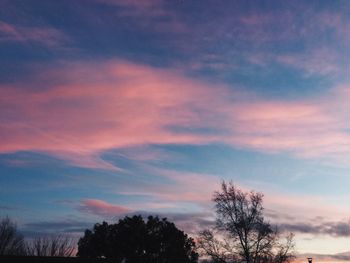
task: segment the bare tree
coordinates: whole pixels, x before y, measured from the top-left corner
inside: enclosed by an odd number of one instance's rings
[[[37,237],[32,241],[27,243],[27,254],[33,256],[47,256],[64,257],[68,257],[72,256],[75,250],[75,246],[73,241],[71,238],[58,235],[58,236]]]
[[[216,238],[211,230],[200,233],[198,245],[200,249],[203,253],[208,255],[216,262],[234,262],[257,263],[269,263],[273,262],[280,263],[287,262],[293,258],[293,250],[294,246],[293,239],[293,235],[288,236],[286,242],[282,242],[276,227],[274,228],[264,219],[262,202],[263,198],[263,194],[252,191],[248,193],[243,191],[238,188],[231,182],[227,184],[223,181],[221,190],[214,193],[213,201],[214,201],[217,215],[216,228],[219,232],[220,239]]]
[[[275,260],[273,261],[277,263],[290,262],[294,257],[294,251],[295,245],[293,239],[294,239],[294,235],[295,234],[291,233],[290,234],[286,236],[284,242],[279,241],[276,247],[277,247],[277,251],[275,255]]]
[[[232,242],[229,239],[219,235],[215,235],[215,233],[211,230],[205,230],[200,233],[200,237],[197,241],[197,246],[204,254],[212,259],[213,263],[217,263],[236,262],[237,260],[236,256],[232,252],[234,249]]]
[[[0,255],[24,255],[25,253],[25,248],[23,236],[18,233],[16,224],[13,222],[7,217],[4,218],[0,220]]]

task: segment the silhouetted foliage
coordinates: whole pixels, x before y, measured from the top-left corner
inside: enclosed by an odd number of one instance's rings
[[[25,253],[25,245],[24,241],[23,236],[18,233],[17,230],[16,224],[9,219],[8,217],[1,219],[0,224],[0,255],[24,255]]]
[[[198,241],[198,246],[204,255],[210,256],[214,263],[238,262],[253,263],[278,263],[289,262],[293,257],[293,250],[294,246],[292,233],[283,242],[276,228],[274,228],[264,219],[262,202],[263,200],[263,195],[252,191],[248,193],[244,192],[231,183],[227,184],[224,181],[220,191],[214,193],[213,201],[215,202],[216,212],[217,217],[215,230],[206,230],[201,232]]]
[[[84,236],[78,241],[78,257],[97,258],[105,257],[111,259],[115,262],[151,263],[155,262],[164,263],[171,263],[180,262],[187,263],[197,262],[198,256],[195,250],[195,244],[192,238],[189,238],[184,232],[177,229],[175,225],[165,219],[160,219],[156,217],[149,216],[147,221],[143,220],[142,216],[135,216],[131,217],[126,217],[115,224],[109,224],[105,222],[101,224],[95,224],[93,230],[86,230]]]
[[[71,238],[58,235],[55,236],[38,237],[31,241],[32,242],[27,242],[27,255],[32,256],[38,256],[65,257],[69,257],[73,256],[75,244]]]

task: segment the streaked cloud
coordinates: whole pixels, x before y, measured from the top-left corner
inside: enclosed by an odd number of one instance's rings
[[[15,42],[25,44],[32,43],[36,43],[45,47],[50,48],[54,48],[63,47],[69,40],[68,36],[67,36],[61,31],[52,27],[42,26],[43,27],[35,26],[31,27],[27,26],[20,26],[0,21],[0,42]]]
[[[175,12],[168,6],[175,3],[169,3],[165,1],[157,0],[147,0],[140,2],[141,1],[129,0],[125,1],[121,0],[92,0],[93,3],[102,5],[106,5],[110,7],[118,17],[126,18],[136,26],[140,29],[148,31],[153,31],[165,34],[170,34],[179,33],[181,34],[190,32],[188,26],[179,19]]]
[[[276,61],[286,65],[288,65],[300,70],[307,76],[314,75],[327,75],[336,74],[343,70],[342,66],[340,62],[342,58],[339,58],[337,53],[331,50],[324,49],[314,49],[306,54],[287,54],[281,55],[276,57]]]
[[[89,228],[93,225],[83,220],[62,219],[54,221],[49,221],[29,222],[24,224],[19,227],[19,231],[24,234],[26,238],[33,238],[38,236],[51,235],[59,233],[63,233],[67,235],[77,236],[82,235],[85,229]]]
[[[85,199],[87,200],[82,200],[82,201],[78,208],[80,211],[96,215],[104,216],[106,217],[115,216],[120,214],[124,214],[131,211],[127,208],[122,206],[111,204],[102,200],[94,199]]]
[[[350,237],[350,220],[345,221],[331,222],[326,222],[322,221],[318,223],[316,219],[315,222],[302,222],[290,223],[280,224],[279,227],[281,231],[285,231],[290,232],[306,234],[321,235],[329,235],[339,237]]]
[[[350,110],[347,103],[350,94],[348,86],[338,87],[323,95],[296,101],[270,100],[220,84],[210,84],[186,77],[180,72],[160,69],[124,61],[109,61],[98,63],[85,63],[81,62],[64,64],[55,69],[47,70],[40,73],[52,82],[40,91],[23,83],[18,83],[14,86],[1,86],[0,91],[1,97],[0,102],[3,109],[1,116],[1,135],[5,139],[0,148],[1,153],[21,151],[39,151],[53,154],[59,158],[68,159],[74,165],[93,168],[117,169],[98,157],[104,150],[151,144],[197,144],[226,143],[230,145],[265,152],[288,152],[301,158],[319,158],[348,165],[350,156],[349,146],[350,138],[347,114]]]
[[[167,71],[130,63],[120,62],[99,63],[93,64],[76,63],[52,72],[48,72],[44,74],[53,81],[61,79],[64,83],[37,91],[28,87],[23,83],[15,87],[1,87],[1,103],[5,110],[1,118],[4,120],[1,131],[7,143],[2,145],[0,152],[10,152],[28,150],[51,152],[60,156],[65,156],[74,161],[73,155],[84,156],[114,148],[153,143],[155,144],[190,143],[198,144],[216,140],[217,135],[201,134],[195,130],[205,129],[207,125],[202,122],[208,118],[212,118],[211,124],[216,122],[214,115],[209,111],[219,105],[216,93],[222,88],[212,89],[196,81],[190,80]],[[91,168],[91,159],[87,164]]]

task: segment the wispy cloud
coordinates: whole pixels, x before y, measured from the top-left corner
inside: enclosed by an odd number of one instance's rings
[[[16,87],[1,87],[1,103],[5,110],[1,118],[5,121],[1,126],[2,134],[8,143],[2,144],[0,152],[12,152],[22,150],[34,150],[50,152],[61,155],[64,153],[68,156],[76,155],[82,156],[114,148],[145,144],[192,143],[196,144],[215,140],[216,135],[201,134],[192,129],[206,128],[203,121],[209,116],[215,122],[215,117],[210,113],[210,109],[220,102],[215,99],[218,89],[212,90],[199,82],[193,81],[164,70],[154,69],[150,67],[121,62],[111,62],[99,64],[77,64],[67,65],[66,69],[45,73],[47,79],[55,80],[61,79],[66,83],[38,91],[32,90],[24,84],[20,84]]]
[[[92,0],[92,2],[103,5],[107,5],[114,10],[116,15],[120,17],[129,19],[129,23],[136,25],[138,29],[142,29],[148,31],[158,32],[166,34],[183,33],[187,33],[190,31],[187,25],[180,20],[174,11],[172,7],[167,6],[175,3],[157,0],[149,0],[141,1],[129,0],[125,1],[121,0]]]
[[[93,0],[94,2],[108,5],[112,6],[116,6],[122,8],[124,12],[129,12],[123,14],[127,15],[125,14],[133,15],[154,16],[158,16],[166,14],[168,14],[169,13],[164,10],[164,2],[159,0],[147,0],[143,1],[127,0],[126,1],[120,0]]]
[[[321,235],[329,235],[339,237],[350,237],[350,220],[344,221],[335,221],[337,222],[325,221],[317,222],[319,220],[315,220],[316,222],[304,222],[288,223],[280,224],[279,227],[281,231],[285,231],[290,232],[306,234]]]
[[[0,42],[14,42],[26,44],[31,43],[36,43],[40,45],[44,46],[48,48],[58,48],[62,46],[69,41],[69,38],[61,31],[52,27],[46,27],[48,26],[41,27],[35,26],[31,27],[27,26],[20,26],[0,21]]]
[[[149,172],[163,180],[166,179],[166,181],[160,184],[152,185],[154,184],[143,184],[139,186],[136,184],[132,186],[126,186],[124,190],[118,193],[128,196],[146,196],[152,198],[153,204],[150,208],[156,204],[160,207],[167,208],[180,208],[190,204],[200,210],[209,207],[212,194],[214,190],[218,189],[220,181],[217,177],[210,175],[200,174],[187,172],[153,168],[149,169],[145,168],[144,172]]]
[[[90,214],[102,216],[110,218],[110,217],[114,217],[121,214],[124,214],[131,211],[130,209],[122,206],[111,204],[105,201],[97,199],[84,199],[86,200],[82,200],[78,208],[81,212],[89,213]]]
[[[347,102],[350,95],[348,86],[338,87],[323,95],[296,101],[268,100],[221,84],[213,85],[186,77],[179,72],[154,68],[123,61],[111,61],[102,63],[69,63],[52,70],[44,70],[43,75],[52,82],[45,89],[37,90],[24,83],[19,83],[14,86],[1,86],[0,91],[0,102],[3,109],[1,116],[1,135],[4,139],[0,147],[2,153],[21,151],[40,151],[53,154],[59,157],[68,159],[74,164],[80,166],[113,169],[113,165],[107,163],[97,157],[105,150],[152,144],[196,144],[225,143],[234,146],[266,152],[288,152],[301,158],[318,158],[347,165],[350,161],[349,146],[350,142],[349,125],[347,118],[350,109]]]
[[[280,55],[275,58],[277,62],[294,67],[297,69],[301,70],[307,75],[326,75],[336,74],[343,70],[344,64],[340,63],[342,58],[339,58],[337,53],[327,49],[323,48],[324,49],[314,49],[306,54],[288,54]]]
[[[31,238],[39,236],[62,233],[69,235],[77,236],[78,235],[82,235],[85,229],[89,228],[93,225],[85,221],[79,220],[63,219],[61,220],[51,221],[47,221],[31,222],[23,224],[20,228],[20,232],[23,233],[26,238]]]

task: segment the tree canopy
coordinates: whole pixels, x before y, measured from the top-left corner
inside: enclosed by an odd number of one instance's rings
[[[213,230],[205,230],[200,234],[199,241],[199,247],[204,254],[211,257],[214,262],[220,263],[233,262],[256,263],[278,263],[287,262],[293,258],[293,234],[289,235],[283,240],[275,227],[265,220],[263,213],[263,194],[255,192],[245,192],[241,190],[232,183],[227,184],[223,181],[221,190],[214,193],[213,200],[215,204],[216,212],[216,228]]]
[[[153,262],[166,263],[174,263],[178,262],[187,263],[197,262],[198,256],[195,250],[195,244],[192,238],[188,237],[185,233],[177,228],[174,223],[169,222],[166,218],[160,219],[157,217],[149,216],[146,221],[140,216],[126,217],[115,224],[108,224],[106,221],[101,224],[95,224],[92,230],[86,230],[84,236],[78,241],[78,257],[99,258],[103,257],[112,259],[116,262],[137,262],[149,263]]]

